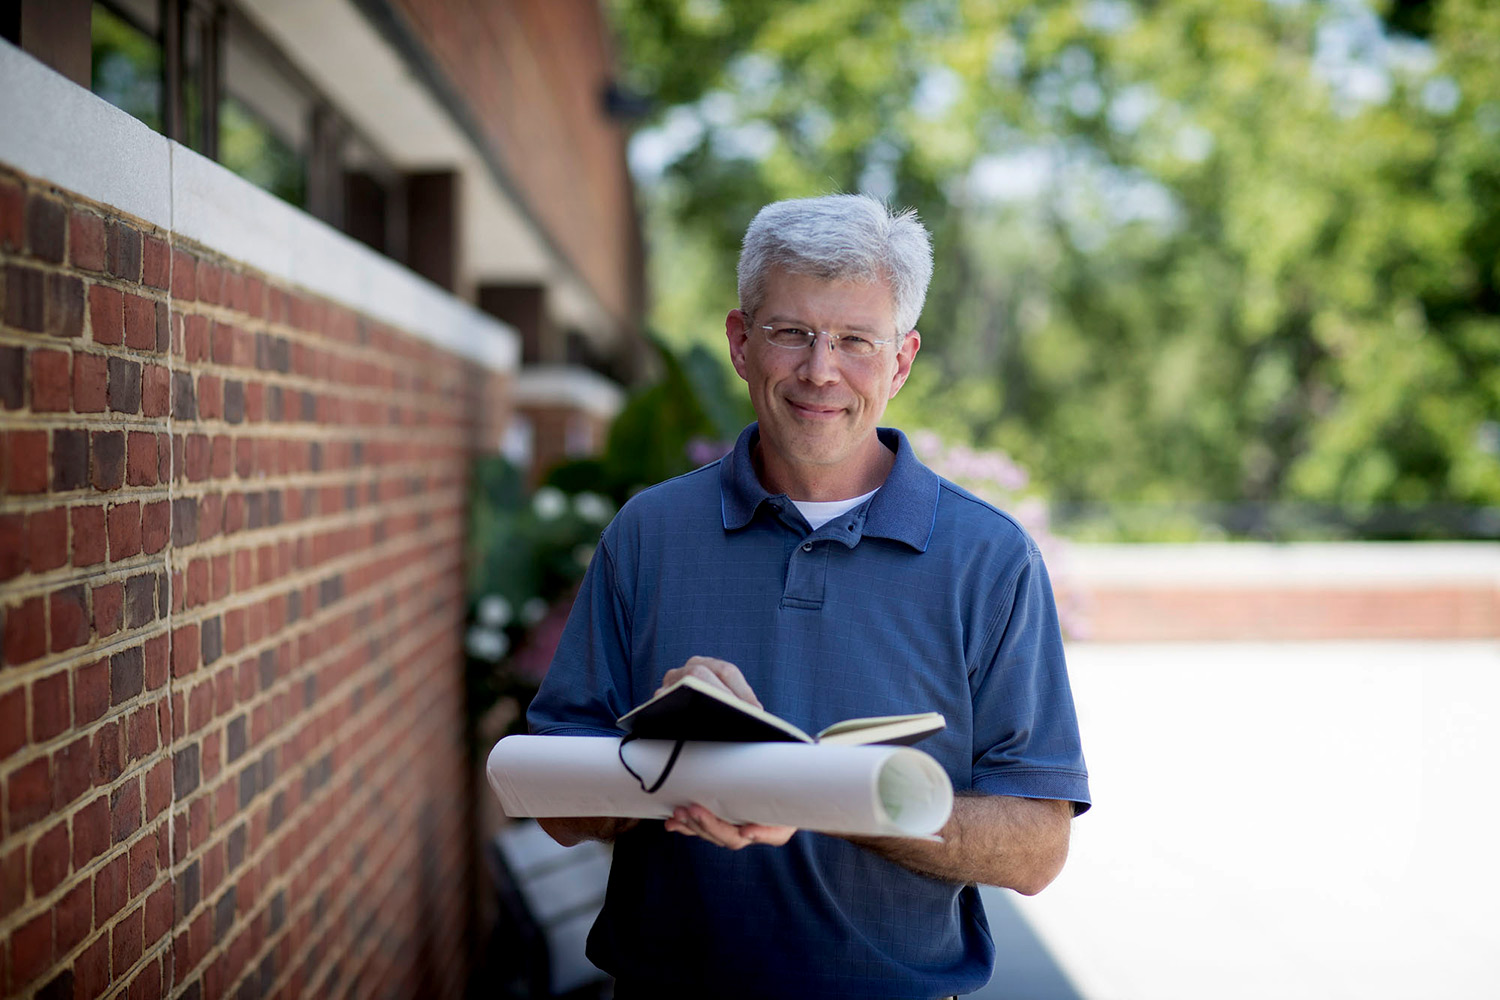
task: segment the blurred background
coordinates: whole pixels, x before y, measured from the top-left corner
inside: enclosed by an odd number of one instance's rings
[[[564,857],[499,813],[479,774],[487,747],[522,723],[600,529],[635,490],[719,457],[752,414],[723,349],[739,239],[757,208],[774,199],[855,190],[916,210],[933,234],[937,265],[912,378],[887,413],[930,466],[1017,515],[1043,546],[1059,597],[1096,805],[1077,825],[1068,870],[1038,898],[986,892],[1000,959],[986,998],[1117,1000],[1213,997],[1486,997],[1500,974],[1500,809],[1487,792],[1500,746],[1500,8],[1486,0],[71,0],[21,3],[4,14],[0,244],[4,281],[4,625],[0,987],[9,995],[310,991],[324,995],[608,995],[577,954],[607,863],[596,852]],[[156,735],[140,748],[109,728],[150,715]],[[119,510],[134,510],[146,543],[115,542]],[[111,480],[112,434],[129,435],[129,465]],[[166,500],[167,532],[153,548],[147,512]],[[37,543],[64,509],[60,555]],[[85,557],[94,510],[110,546]],[[105,800],[113,832],[87,845]],[[107,660],[104,709],[88,694]],[[110,587],[135,595],[120,622]],[[89,781],[69,784],[80,743]]]

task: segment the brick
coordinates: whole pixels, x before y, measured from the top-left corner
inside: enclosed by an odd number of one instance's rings
[[[177,628],[172,631],[171,655],[172,659],[172,674],[176,677],[182,677],[193,672],[198,668],[200,653],[197,623]]]
[[[68,412],[71,408],[71,390],[72,384],[71,353],[67,351],[51,350],[36,350],[31,353],[32,407],[35,412]]]
[[[145,777],[145,800],[146,816],[148,820],[153,819],[171,805],[174,790],[173,785],[173,762],[169,760],[160,760],[150,768]]]
[[[143,267],[142,282],[148,286],[163,290],[167,289],[170,283],[171,251],[166,241],[146,235],[143,239]]]
[[[77,669],[75,675],[74,708],[77,725],[82,726],[99,719],[109,707],[109,671],[107,659],[102,659]]]
[[[222,417],[222,379],[215,375],[203,374],[198,377],[197,392],[198,416],[203,419],[217,419]]]
[[[155,485],[157,481],[157,443],[155,433],[144,431],[130,431],[127,438],[126,453],[125,482],[132,486],[146,486]]]
[[[19,604],[6,606],[4,616],[3,653],[5,666],[13,666],[39,658],[45,654],[47,633],[45,624],[46,606],[43,598],[38,596],[23,601]]]
[[[26,205],[26,230],[28,250],[35,256],[50,263],[63,263],[67,232],[67,211],[61,203],[33,193],[28,197]]]
[[[101,491],[117,490],[124,485],[125,469],[125,436],[123,431],[96,431],[92,433],[90,448],[91,460],[91,482],[95,489]]]
[[[50,646],[52,653],[61,652],[89,642],[91,617],[88,608],[86,587],[80,584],[56,591],[49,596],[49,608],[51,641]]]
[[[5,435],[3,482],[4,488],[0,491],[15,494],[26,494],[44,492],[48,486],[49,460],[48,433],[44,431],[8,431]]]
[[[115,845],[123,844],[140,828],[142,820],[142,806],[138,779],[132,778],[111,793],[111,828],[112,838]]]
[[[127,293],[124,300],[124,342],[127,347],[143,350],[155,350],[157,343],[157,303],[154,299]]]
[[[192,376],[186,372],[173,372],[173,389],[172,416],[177,419],[192,420],[197,418],[196,400]]]
[[[139,282],[141,275],[141,262],[142,250],[140,233],[128,225],[117,220],[108,220],[106,228],[106,247],[107,265],[109,272],[115,276],[133,282]]]
[[[186,439],[184,454],[184,472],[189,482],[200,482],[208,477],[210,461],[210,448],[208,436],[203,434],[189,434]],[[208,376],[202,376],[200,383],[208,378]]]
[[[49,772],[49,764],[47,758],[40,758],[20,767],[10,775],[7,785],[7,812],[9,833],[13,834],[48,815],[53,807],[53,788]]]
[[[173,758],[174,789],[177,799],[184,799],[198,787],[200,778],[200,766],[199,745],[191,744],[176,753]]]
[[[210,472],[214,479],[227,479],[233,472],[233,441],[226,435],[216,435],[212,440],[211,449]]]
[[[76,567],[84,567],[102,563],[106,559],[107,539],[107,516],[104,506],[71,507],[70,514],[72,529],[72,564]]]
[[[145,644],[145,682],[147,690],[156,690],[167,684],[169,673],[169,634],[164,632],[148,640]]]
[[[25,572],[27,565],[27,532],[26,527],[27,517],[21,513],[0,515],[0,581],[9,580]]]
[[[209,563],[206,558],[198,558],[189,563],[186,574],[186,583],[185,606],[190,608],[206,603],[209,598],[210,588]]]
[[[138,628],[155,620],[159,614],[156,603],[157,585],[156,574],[145,573],[128,578],[125,583],[125,620],[127,628]]]
[[[121,854],[110,860],[94,877],[95,924],[101,926],[124,906],[128,898],[128,856]]]
[[[128,894],[132,899],[144,893],[155,880],[157,872],[157,859],[158,845],[155,833],[145,836],[132,845],[129,852]]]
[[[158,460],[158,482],[168,482],[172,479],[174,466],[173,443],[173,435],[164,432],[157,435]]]
[[[87,793],[94,783],[96,765],[90,737],[81,736],[54,753],[52,763],[54,798],[54,808],[60,810]]]
[[[229,380],[224,383],[223,394],[223,416],[226,421],[232,424],[238,424],[243,422],[245,418],[245,391],[244,382],[237,380]]]
[[[96,785],[108,785],[118,778],[123,769],[123,758],[119,722],[111,721],[100,727],[92,736],[92,750]]]
[[[135,760],[155,752],[160,742],[158,706],[148,705],[137,710],[131,714],[128,723],[128,759]]]
[[[161,500],[144,504],[142,511],[141,533],[143,551],[149,554],[155,554],[165,548],[171,529],[171,501]]]
[[[95,941],[75,961],[74,968],[75,980],[74,997],[99,997],[105,993],[109,984],[109,945],[108,936],[101,933]]]
[[[14,931],[11,936],[11,949],[12,963],[10,973],[12,985],[28,984],[53,964],[53,914],[49,911],[34,918]]]
[[[71,849],[67,821],[55,825],[41,835],[32,847],[31,856],[31,879],[33,891],[39,898],[51,892],[69,874]]]
[[[210,318],[200,315],[187,315],[182,324],[183,333],[182,356],[189,364],[210,360],[212,349],[212,339],[213,323]]]
[[[24,551],[28,568],[34,573],[43,573],[66,565],[69,557],[68,544],[68,508],[59,507],[32,513],[26,517],[26,531],[24,541]]]
[[[119,412],[135,414],[140,411],[142,395],[141,388],[141,364],[125,358],[111,357],[108,362],[109,377],[108,394],[110,409]]]
[[[19,410],[25,406],[26,365],[24,348],[19,346],[0,346],[0,405],[9,410]]]
[[[0,180],[0,247],[9,250],[19,251],[23,248],[25,231],[24,220],[24,209],[25,197],[23,189],[17,184]]]
[[[172,543],[178,547],[195,543],[198,537],[197,526],[198,504],[191,498],[180,498],[172,501]]]
[[[144,683],[144,649],[140,645],[118,652],[110,657],[110,697],[112,705],[119,705],[141,694]]]
[[[138,555],[141,551],[141,505],[138,501],[111,505],[107,511],[110,560],[117,562]]]
[[[80,413],[96,413],[105,411],[108,404],[108,375],[107,358],[102,355],[75,353],[73,359],[73,372],[72,391],[74,411]]]
[[[56,926],[57,948],[59,955],[66,955],[87,938],[92,927],[92,916],[93,906],[91,884],[85,879],[66,893],[58,905],[56,913]],[[64,995],[70,998],[74,995],[71,990]]]
[[[116,581],[94,587],[92,593],[93,625],[94,633],[101,639],[111,636],[118,632],[123,622],[123,583]]]
[[[127,970],[138,961],[142,953],[143,907],[138,907],[128,913],[117,922],[111,933],[111,951],[114,970]]]
[[[107,795],[99,795],[79,809],[72,817],[73,867],[80,870],[111,847],[110,826],[110,813]]]
[[[118,345],[122,343],[124,326],[123,295],[119,290],[96,284],[90,287],[88,295],[89,315],[93,342],[103,345]]]
[[[171,290],[173,297],[185,301],[190,301],[196,298],[196,258],[189,252],[179,249],[172,249]]]
[[[169,369],[160,365],[146,363],[143,367],[141,411],[144,416],[167,416],[170,410],[171,394],[171,373]]]
[[[35,680],[31,687],[32,698],[33,740],[38,743],[46,742],[68,729],[71,723],[71,710],[68,673],[62,672]]]
[[[107,243],[105,222],[102,217],[89,213],[75,211],[69,217],[69,251],[72,264],[78,269],[99,272],[105,271],[107,256]]]
[[[218,616],[204,620],[201,626],[201,649],[202,661],[205,666],[216,662],[223,653],[222,622]]]
[[[89,445],[88,432],[83,430],[57,429],[52,433],[52,487],[55,492],[60,492],[85,488],[88,484],[89,464]]]
[[[25,846],[18,843],[14,849],[0,857],[0,921],[19,909],[26,896],[27,871]],[[4,944],[0,940],[0,974],[3,974]]]
[[[21,330],[40,333],[45,330],[45,277],[43,272],[31,268],[8,263],[5,270],[5,300],[4,325]]]
[[[27,744],[27,733],[26,697],[24,688],[18,687],[0,696],[0,760],[6,759]]]
[[[81,279],[67,275],[57,274],[48,274],[45,281],[46,302],[45,307],[45,323],[48,334],[68,338],[80,338],[84,332],[85,286]]]

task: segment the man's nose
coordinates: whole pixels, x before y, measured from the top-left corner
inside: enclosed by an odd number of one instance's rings
[[[800,368],[803,378],[811,382],[824,383],[836,381],[842,376],[838,363],[838,357],[833,337],[825,332],[817,332],[813,343],[802,352],[806,355]]]

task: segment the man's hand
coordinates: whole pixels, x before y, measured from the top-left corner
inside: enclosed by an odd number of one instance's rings
[[[667,671],[656,694],[685,677],[692,676],[723,689],[758,708],[764,708],[737,666],[726,661],[710,657],[692,656],[683,666]]]
[[[736,850],[755,844],[781,846],[787,843],[798,829],[790,826],[778,826],[750,823],[736,825],[723,820],[701,805],[695,804],[687,807],[676,807],[673,817],[665,821],[665,831],[699,837],[724,848]]]
[[[739,850],[754,844],[781,846],[788,842],[796,831],[795,827],[748,823],[736,825],[723,820],[701,805],[694,804],[687,807],[677,807],[672,818],[665,821],[665,831],[699,837],[726,849]],[[693,676],[723,689],[758,708],[764,707],[737,666],[726,661],[710,657],[693,656],[684,665],[666,672],[658,692],[687,676]]]

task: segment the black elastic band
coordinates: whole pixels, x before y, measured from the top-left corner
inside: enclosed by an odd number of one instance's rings
[[[665,766],[656,781],[648,788],[644,780],[625,760],[623,752],[624,746],[636,738],[634,734],[629,734],[621,738],[617,753],[622,765],[640,784],[643,790],[648,794],[653,794],[663,785],[673,768],[684,745],[685,740],[677,740]]]

